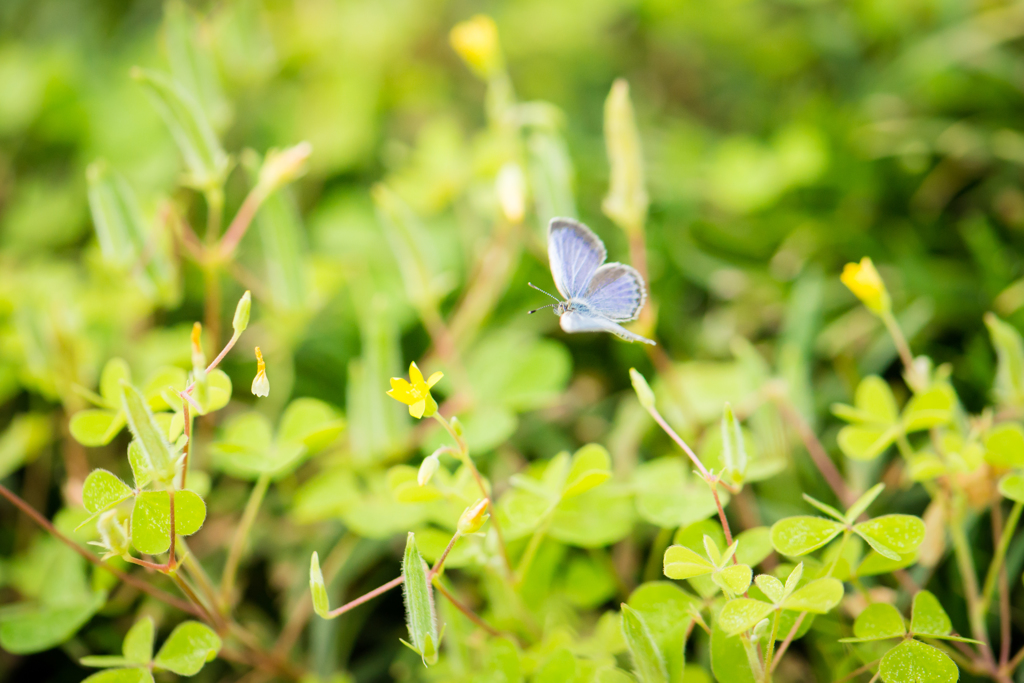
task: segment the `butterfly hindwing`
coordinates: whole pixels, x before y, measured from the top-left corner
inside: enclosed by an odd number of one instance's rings
[[[635,319],[644,305],[646,294],[644,283],[638,272],[630,266],[619,263],[609,263],[602,266],[595,271],[588,288],[582,298],[592,311],[615,322],[622,322]]]
[[[584,315],[577,311],[568,311],[560,317],[560,324],[563,330],[568,333],[589,332],[608,332],[630,342],[640,342],[655,345],[654,341],[631,332],[611,320],[595,315]]]
[[[573,299],[584,295],[595,273],[606,258],[606,251],[602,241],[587,227],[575,220],[566,218],[554,218],[549,225],[548,244],[549,260],[553,278],[558,291],[567,299]]]

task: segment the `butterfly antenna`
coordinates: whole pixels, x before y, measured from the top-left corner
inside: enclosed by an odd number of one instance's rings
[[[557,305],[558,304],[549,304],[529,311],[526,313],[531,314],[532,314],[544,309],[544,308],[553,307]]]
[[[538,287],[534,285],[530,282],[527,282],[528,285],[536,290],[546,294],[557,302],[561,303],[561,299]],[[540,309],[535,309],[538,310]]]

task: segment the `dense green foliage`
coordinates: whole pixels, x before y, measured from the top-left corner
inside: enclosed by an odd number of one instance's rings
[[[197,680],[670,682],[1023,680],[1024,535],[1017,534],[1024,496],[1024,283],[1018,248],[1024,241],[1024,134],[1020,128],[1023,10],[1009,3],[751,0],[714,4],[661,0],[492,3],[308,0],[143,3],[9,0],[0,4],[0,653],[0,680],[134,683],[187,675]],[[650,348],[602,334],[564,335],[528,281],[550,289],[545,229],[553,216],[579,217],[648,281],[648,303],[631,329],[659,342]]]

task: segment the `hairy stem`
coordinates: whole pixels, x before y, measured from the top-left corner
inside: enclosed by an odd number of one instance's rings
[[[771,632],[766,648],[763,683],[771,683],[773,669],[774,671],[773,658],[774,646],[778,632],[781,609],[776,609],[774,614]]]

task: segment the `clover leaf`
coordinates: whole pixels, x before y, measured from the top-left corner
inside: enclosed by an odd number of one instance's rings
[[[151,671],[169,671],[182,676],[193,676],[201,670],[206,662],[212,660],[221,649],[221,640],[214,631],[204,624],[194,621],[185,621],[175,627],[154,658],[153,647],[155,628],[152,618],[146,617],[136,622],[127,633],[122,645],[123,656],[88,656],[80,659],[81,665],[109,669],[92,675],[85,680],[91,683],[133,683],[153,680]]]
[[[756,585],[768,599],[768,602],[756,598],[740,597],[732,599],[724,605],[718,618],[721,628],[729,635],[737,635],[752,628],[759,622],[773,612],[779,613],[784,610],[817,614],[826,614],[841,600],[844,592],[842,582],[829,576],[815,579],[798,588],[803,571],[803,562],[794,568],[784,584],[777,578],[769,575],[759,575],[755,580]]]
[[[715,585],[728,594],[735,595],[745,593],[751,582],[752,571],[749,566],[732,562],[733,556],[737,552],[738,540],[729,546],[724,553],[720,552],[713,538],[707,534],[703,538],[706,558],[684,545],[674,545],[665,550],[663,564],[663,570],[666,576],[675,579],[690,579],[702,576],[709,576]]]

